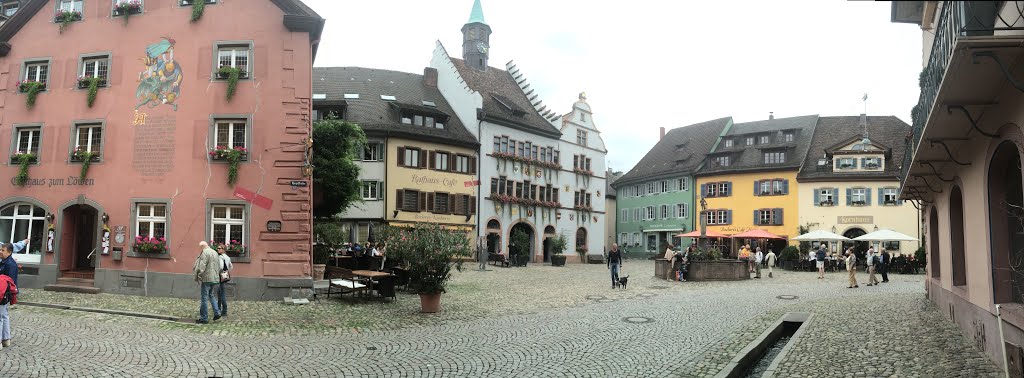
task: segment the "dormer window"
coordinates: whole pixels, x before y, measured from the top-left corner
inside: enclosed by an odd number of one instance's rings
[[[317,106],[313,108],[313,120],[318,121],[332,117],[338,119],[345,119],[345,106]]]
[[[433,114],[427,114],[410,111],[403,111],[401,119],[402,124],[418,126],[423,126],[433,128],[443,129],[447,117],[445,117]]]
[[[760,144],[769,144],[770,142],[770,137],[766,135],[762,135],[764,136],[760,136],[759,143]]]
[[[725,148],[729,148],[733,147],[733,140],[731,139],[726,139],[725,142]]]
[[[719,166],[724,167],[728,167],[730,164],[730,157],[727,155],[723,156],[719,156],[714,158],[714,160]]]
[[[852,158],[841,158],[837,160],[836,168],[842,170],[849,170],[857,168],[856,159]]]
[[[382,100],[389,101],[396,101],[396,97],[393,95],[380,95],[380,97]]]
[[[882,168],[882,159],[877,157],[872,158],[862,158],[862,169],[869,169],[873,170]]]
[[[778,151],[768,151],[764,152],[764,164],[782,164],[786,162],[785,152],[783,149]]]
[[[749,146],[754,145],[754,142],[755,138],[753,137],[747,137],[746,140],[746,145]]]
[[[794,140],[794,133],[790,132],[786,132],[783,136],[784,138],[784,142],[788,142],[787,143],[795,141]]]

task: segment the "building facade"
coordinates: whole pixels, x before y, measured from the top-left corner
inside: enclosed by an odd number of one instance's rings
[[[892,21],[915,24],[908,32],[920,33],[924,39],[923,71],[920,77],[921,92],[912,113],[912,131],[905,135],[904,142],[908,152],[900,166],[901,198],[921,208],[928,267],[926,289],[929,299],[986,354],[1000,366],[1007,360],[1011,370],[1018,368],[1024,342],[1024,277],[1018,263],[1024,255],[1024,225],[1021,221],[1024,198],[1021,162],[1024,149],[1024,106],[1024,93],[1013,77],[1003,73],[1017,71],[1012,62],[1023,52],[1024,35],[1018,27],[1024,19],[1018,12],[1019,2],[916,1],[892,3]],[[1020,376],[1020,370],[1008,372],[1010,376]]]
[[[617,193],[612,184],[625,174],[620,171],[613,171],[610,167],[605,174],[606,179],[605,200],[606,219],[605,230],[605,245],[610,247],[614,243],[618,243],[616,228],[618,222],[617,203]]]
[[[734,124],[724,131],[696,175],[699,194],[706,200],[707,208],[699,214],[707,223],[707,229],[730,235],[757,229],[762,229],[787,239],[768,241],[730,239],[724,251],[724,255],[735,256],[740,244],[765,246],[777,252],[787,245],[796,243],[787,240],[798,235],[798,195],[796,176],[808,152],[808,148],[818,116],[813,115],[777,119],[772,116],[767,120]]]
[[[357,164],[360,168],[359,178],[362,184],[362,202],[353,204],[340,215],[342,226],[353,242],[364,243],[370,238],[371,228],[383,224],[404,226],[419,222],[434,223],[463,229],[472,235],[475,230],[476,196],[475,186],[478,144],[437,88],[437,70],[426,68],[423,75],[385,70],[354,67],[314,68],[314,109],[317,117],[334,111],[342,119],[358,125],[367,136],[367,142]]]
[[[697,196],[692,175],[700,166],[706,154],[711,151],[719,135],[733,123],[731,117],[714,120],[673,129],[666,133],[662,127],[659,142],[631,170],[613,184],[616,188],[618,213],[616,229],[618,243],[629,254],[665,252],[659,248],[667,243],[682,247],[689,246],[691,239],[674,236],[693,230],[696,217],[694,206]]]
[[[195,286],[191,271],[201,240],[230,244],[236,265],[229,291],[239,298],[261,299],[282,298],[291,287],[310,286],[311,212],[308,160],[310,145],[310,74],[324,20],[298,0],[216,2],[207,6],[200,21],[189,23],[191,9],[175,1],[149,0],[126,21],[110,1],[67,1],[27,0],[0,28],[0,65],[4,66],[0,134],[9,136],[7,167],[1,168],[11,179],[0,200],[0,240],[7,242],[30,238],[29,248],[14,257],[25,268],[19,281],[25,288],[72,282],[113,293],[195,297]],[[232,98],[228,93],[228,70],[240,76]],[[245,18],[241,25],[224,21]],[[95,97],[88,95],[95,84]],[[160,28],[151,27],[159,19]]]
[[[919,213],[915,207],[899,199],[899,165],[905,153],[904,137],[911,130],[909,125],[893,116],[878,117],[862,115],[846,117],[819,117],[809,152],[797,178],[799,185],[799,224],[811,230],[825,230],[852,238],[880,229],[889,229],[918,238]],[[882,245],[892,254],[913,254],[919,243],[892,241]],[[857,250],[866,250],[867,243],[845,243],[849,245],[857,244]],[[833,251],[837,251],[839,245],[833,245]]]
[[[606,248],[604,235],[605,209],[600,192],[605,188],[605,147],[593,123],[591,110],[583,94],[564,118],[543,105],[513,62],[508,62],[504,70],[488,66],[490,26],[485,23],[480,3],[476,0],[468,23],[463,26],[463,44],[462,59],[452,58],[438,41],[430,64],[438,73],[438,87],[457,115],[480,142],[478,201],[478,234],[486,239],[488,252],[507,253],[509,237],[517,229],[529,235],[531,262],[547,261],[551,255],[548,240],[561,234],[569,241],[568,260],[577,258],[572,249],[598,255]],[[568,166],[570,159],[575,164],[571,170]]]

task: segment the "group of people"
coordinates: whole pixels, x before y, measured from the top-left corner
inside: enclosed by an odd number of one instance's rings
[[[872,245],[867,251],[865,262],[869,277],[867,286],[873,286],[889,282],[888,275],[888,271],[891,260],[891,256],[885,248],[881,248],[881,253],[877,254]],[[848,288],[859,288],[856,278],[857,262],[857,256],[852,246],[843,253],[847,256],[844,261],[849,275],[849,281]],[[824,279],[824,270],[819,262],[819,279]],[[878,281],[876,277],[876,271],[882,276],[882,281]],[[824,244],[819,249],[820,253],[824,253]]]
[[[342,255],[349,255],[357,257],[367,256],[376,257],[380,257],[384,256],[386,248],[386,243],[382,242],[376,243],[367,242],[365,246],[358,243],[353,244],[347,248],[342,250]]]
[[[763,253],[761,247],[755,247],[755,250],[752,254],[749,243],[740,247],[739,259],[748,261],[748,273],[754,273],[757,279],[761,279],[761,270],[762,266],[766,266],[768,270],[768,277],[773,279],[773,269],[776,264],[777,256],[773,250],[769,249],[767,254]]]
[[[212,308],[214,315],[213,320],[215,321],[227,316],[228,308],[226,297],[226,284],[231,280],[230,273],[233,268],[230,257],[226,252],[224,245],[218,245],[216,252],[207,242],[203,241],[199,243],[201,251],[194,264],[193,270],[195,280],[200,283],[201,292],[200,297],[200,314],[195,323],[206,324],[210,322],[207,302]]]
[[[30,239],[26,239],[15,243],[0,243],[0,282],[4,283],[0,288],[0,319],[0,350],[6,347],[10,347],[12,343],[12,338],[11,323],[9,309],[12,299],[5,294],[12,292],[16,295],[17,289],[18,271],[18,267],[13,255],[27,247]]]

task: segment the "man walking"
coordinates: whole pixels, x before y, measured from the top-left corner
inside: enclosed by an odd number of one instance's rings
[[[755,267],[755,278],[760,279],[761,277],[761,267],[763,260],[764,255],[760,247],[756,247],[756,252],[754,257]]]
[[[773,277],[773,266],[775,265],[776,261],[776,256],[772,250],[769,250],[768,254],[766,255],[766,259],[768,271],[768,277],[771,278]]]
[[[198,244],[203,250],[197,258],[193,268],[195,280],[201,283],[200,317],[195,322],[199,324],[209,324],[207,305],[208,301],[211,305],[214,312],[214,316],[213,320],[219,320],[221,316],[220,308],[214,291],[220,282],[220,269],[221,261],[216,252],[210,248],[207,242],[203,241]]]
[[[8,276],[15,286],[17,286],[18,274],[18,269],[16,261],[12,256],[16,249],[19,251],[26,247],[30,239],[26,239],[17,243],[9,244],[0,243],[0,275]],[[9,304],[0,305],[0,349],[11,346],[11,326],[9,312]],[[1,298],[5,293],[0,293]]]
[[[619,250],[617,243],[613,243],[611,251],[608,252],[608,257],[607,265],[610,270],[613,289],[617,287],[619,279],[619,268],[622,264],[621,252]]]
[[[846,259],[846,265],[849,275],[849,284],[848,288],[858,288],[859,286],[856,280],[856,267],[855,267],[857,259],[852,247],[846,251],[847,258]]]
[[[890,255],[884,247],[881,250],[880,262],[879,266],[882,279],[881,283],[887,283],[889,282],[887,274],[890,262]]]
[[[819,275],[818,279],[824,279],[825,266],[826,252],[826,247],[824,243],[822,243],[819,248],[815,255],[816,265]]]
[[[869,247],[867,254],[866,260],[867,268],[869,275],[869,282],[866,286],[873,286],[879,283],[875,275],[876,268],[878,264],[879,259],[875,252],[873,247]]]

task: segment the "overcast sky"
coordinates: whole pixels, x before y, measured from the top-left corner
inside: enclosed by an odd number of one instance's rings
[[[484,18],[492,30],[490,66],[502,68],[513,59],[546,105],[562,114],[569,111],[579,92],[586,92],[599,130],[608,147],[608,167],[627,172],[658,141],[659,127],[674,128],[730,115],[737,123],[765,119],[771,111],[778,117],[818,114],[823,116],[854,115],[864,112],[863,94],[868,92],[867,111],[869,115],[894,115],[909,123],[909,114],[918,97],[917,77],[921,69],[921,30],[915,25],[890,23],[890,2],[800,1],[686,1],[482,0]],[[473,0],[377,0],[367,1],[303,0],[327,20],[315,67],[356,66],[419,73],[429,64],[435,41],[440,40],[452,56],[461,58],[461,28],[468,20]]]

